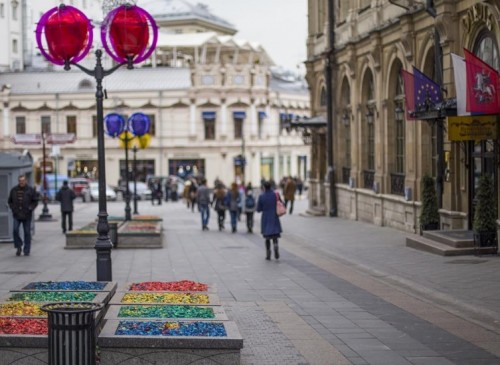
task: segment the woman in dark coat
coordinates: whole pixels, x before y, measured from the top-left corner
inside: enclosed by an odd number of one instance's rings
[[[265,239],[266,249],[266,260],[271,260],[271,247],[270,242],[273,241],[275,259],[279,259],[278,240],[282,231],[279,217],[276,212],[277,194],[280,194],[271,189],[271,183],[267,180],[263,185],[265,190],[259,197],[257,207],[257,212],[262,212],[261,223],[261,232]]]

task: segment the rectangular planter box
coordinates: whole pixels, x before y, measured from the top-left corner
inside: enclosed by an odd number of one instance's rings
[[[119,284],[117,290],[120,291],[129,291],[133,293],[134,292],[141,292],[139,291],[134,291],[130,290],[132,286],[132,285],[142,283],[140,282],[128,282],[130,283]],[[217,292],[216,284],[209,284],[207,290],[205,291],[188,291],[191,293],[212,294],[216,294]],[[160,293],[163,292],[175,292],[171,290],[166,291],[156,290],[154,292]],[[182,293],[185,291],[174,291],[178,293]],[[146,292],[148,291],[144,291],[142,292]]]
[[[163,247],[162,221],[131,221],[130,222],[126,222],[118,228],[118,241],[117,248],[159,248]],[[128,230],[129,226],[132,225],[139,223],[150,223],[156,226],[154,231],[132,231]]]
[[[217,295],[213,294],[208,294],[201,292],[200,293],[196,292],[189,292],[189,294],[194,294],[207,295],[209,299],[209,303],[202,303],[198,304],[194,303],[164,303],[152,302],[130,303],[122,302],[123,297],[127,294],[169,294],[167,293],[176,294],[188,294],[183,292],[148,292],[132,291],[127,292],[117,292],[108,304],[115,305],[153,305],[157,304],[184,305],[214,306],[221,305],[220,300]]]
[[[214,363],[226,365],[240,364],[240,351],[243,346],[243,340],[234,322],[229,321],[223,322],[227,336],[223,337],[179,336],[131,336],[115,335],[120,320],[108,320],[98,338],[98,342],[101,352],[101,363],[108,365],[133,365],[158,363],[164,365],[191,364],[201,364]]]
[[[101,303],[106,304],[110,297],[111,297],[109,292],[95,292],[93,291],[91,292],[96,294],[96,295],[93,300],[89,300],[89,302],[96,303]],[[13,294],[22,293],[37,293],[35,292],[30,292],[22,291],[18,292],[16,291],[12,291],[0,298],[1,303],[2,302],[12,302],[11,298]],[[38,302],[30,300],[25,300],[28,301],[38,303],[48,303],[46,302]],[[59,291],[57,292],[64,293],[70,293],[67,291]],[[55,301],[50,301],[53,302]]]
[[[122,307],[127,306],[153,306],[170,307],[175,305],[159,304],[146,305],[124,304],[119,305],[110,305],[105,318],[108,319],[114,319],[125,320],[129,319],[134,320],[161,320],[182,321],[189,320],[212,321],[228,321],[228,318],[222,306],[192,306],[198,308],[208,308],[213,310],[214,314],[214,318],[195,318],[191,317],[187,318],[168,318],[160,317],[162,318],[154,317],[119,317],[119,312]]]
[[[66,238],[66,242],[65,249],[73,249],[90,248],[94,248],[97,238],[97,218],[96,221],[88,224],[80,228],[80,230],[69,231],[65,233]],[[121,221],[117,221],[108,219],[108,223],[115,222],[113,223],[118,223],[118,228],[125,222]]]
[[[50,291],[57,291],[55,292],[71,291],[76,292],[83,291],[87,292],[91,290],[66,290],[56,289],[58,290],[37,289],[33,287],[37,282],[30,282],[32,283],[25,284],[17,287],[11,290],[11,292],[21,292]],[[117,282],[102,282],[106,284],[102,289],[98,290],[96,289],[92,289],[91,292],[99,292],[108,293],[106,300],[105,298],[105,303],[109,302],[109,301],[116,291],[117,289]]]

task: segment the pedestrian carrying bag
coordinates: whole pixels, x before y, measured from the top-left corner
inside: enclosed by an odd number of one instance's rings
[[[286,208],[282,201],[281,200],[278,192],[276,192],[276,213],[278,216],[282,216],[286,214]]]

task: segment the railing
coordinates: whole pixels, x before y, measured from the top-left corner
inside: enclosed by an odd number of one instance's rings
[[[367,170],[363,171],[363,179],[364,183],[363,187],[367,189],[373,189],[374,181],[375,171],[371,170]]]
[[[405,176],[404,174],[396,173],[391,173],[391,194],[404,196],[405,194],[404,190]]]
[[[351,169],[348,167],[342,167],[342,183],[345,184],[349,184],[350,174]]]

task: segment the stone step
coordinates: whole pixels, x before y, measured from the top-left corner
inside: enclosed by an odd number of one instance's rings
[[[406,239],[406,246],[408,247],[427,252],[443,256],[451,256],[491,254],[496,254],[496,248],[486,247],[479,248],[469,247],[453,247],[449,245],[438,242],[425,237],[414,235],[416,236],[408,236]]]
[[[453,247],[458,248],[474,248],[474,241],[473,232],[468,230],[438,230],[434,231],[424,231],[422,236],[431,240]]]

